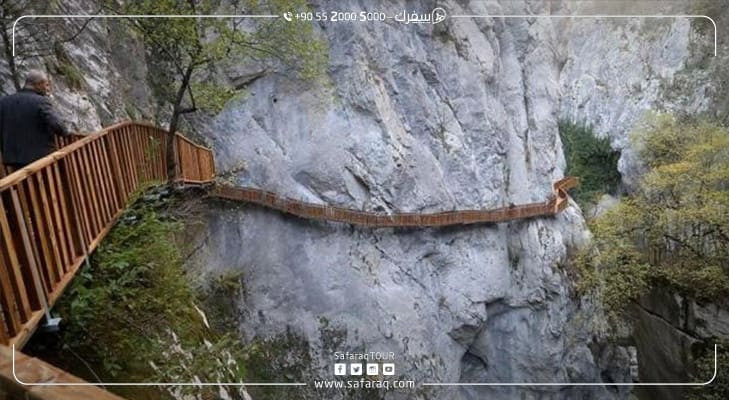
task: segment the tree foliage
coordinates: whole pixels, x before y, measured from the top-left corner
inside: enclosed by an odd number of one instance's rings
[[[686,296],[700,300],[717,300],[729,294],[729,133],[725,128],[702,121],[677,121],[670,116],[658,115],[645,128],[635,133],[633,138],[648,169],[636,192],[593,222],[591,227],[594,234],[593,244],[578,257],[577,262],[583,272],[582,289],[595,290],[600,294],[608,309],[618,313],[630,302],[656,285],[665,285]]]
[[[562,120],[559,125],[560,136],[564,147],[564,152],[567,163],[566,174],[580,177],[580,186],[573,191],[574,198],[581,203],[594,201],[600,194],[616,192],[620,179],[620,175],[617,168],[617,163],[620,156],[619,152],[612,149],[608,138],[597,138],[590,127]]]
[[[327,49],[325,42],[316,37],[311,23],[294,21],[289,22],[276,18],[251,19],[247,18],[141,18],[129,19],[133,26],[141,35],[161,73],[155,76],[156,87],[161,89],[161,95],[172,107],[169,129],[170,133],[176,132],[180,116],[204,108],[215,111],[234,95],[235,91],[216,78],[216,72],[234,63],[238,64],[253,60],[269,63],[272,69],[280,68],[293,77],[311,80],[321,76],[326,65]],[[169,15],[279,15],[284,11],[305,10],[307,6],[304,0],[236,1],[208,0],[141,0],[125,3],[123,10],[124,14]],[[174,176],[174,158],[169,158],[168,163],[169,176]]]

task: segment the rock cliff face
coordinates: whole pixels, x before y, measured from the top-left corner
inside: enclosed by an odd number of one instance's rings
[[[643,297],[632,309],[634,323],[633,336],[638,351],[642,351],[638,360],[641,379],[645,381],[662,381],[681,382],[698,381],[705,382],[711,379],[711,375],[691,375],[695,370],[695,360],[701,353],[700,348],[705,347],[710,349],[713,357],[713,346],[717,338],[729,338],[729,313],[726,309],[715,304],[701,304],[678,295],[655,289],[653,292]],[[641,398],[655,398],[680,400],[686,394],[691,392],[691,388],[645,387],[638,392]],[[720,360],[718,367],[720,377],[722,365]]]
[[[642,18],[580,19],[564,30],[562,53],[564,65],[560,73],[561,99],[560,117],[591,125],[598,136],[609,137],[614,148],[622,152],[618,166],[627,188],[631,189],[642,172],[628,133],[639,128],[644,116],[650,112],[662,112],[694,114],[709,113],[714,114],[718,88],[714,69],[719,62],[714,56],[714,33],[712,21],[707,18],[657,18]],[[703,14],[697,3],[692,10],[679,2],[642,1],[631,4],[592,2],[579,3],[572,9],[575,14],[632,14],[655,15],[656,7],[660,7],[661,15]],[[725,41],[719,41],[723,49]]]
[[[556,125],[561,117],[588,123],[622,150],[629,148],[628,133],[647,110],[707,111],[711,99],[703,94],[712,89],[704,71],[686,71],[712,49],[713,36],[686,19],[570,20],[565,19],[454,19],[443,25],[413,27],[394,23],[321,25],[321,32],[330,44],[329,86],[315,87],[272,73],[248,83],[248,96],[232,103],[206,128],[221,170],[243,166],[235,182],[266,188],[310,201],[383,211],[428,211],[503,205],[544,199],[551,181],[563,175],[564,161]],[[275,336],[291,328],[308,340],[313,357],[312,376],[332,377],[333,350],[395,351],[399,376],[421,382],[629,381],[627,353],[601,344],[599,313],[572,297],[562,266],[570,250],[587,237],[583,220],[576,205],[554,219],[439,230],[373,230],[298,220],[254,207],[221,206],[210,211],[210,234],[197,258],[212,274],[226,269],[243,270],[247,289],[240,300],[241,332],[246,338]],[[449,388],[431,387],[418,393],[423,398],[622,398],[626,393],[605,388],[548,390],[483,387]],[[600,10],[593,4],[546,7],[538,2],[446,3],[450,14],[588,13]],[[628,149],[619,164],[629,187],[640,170]],[[361,9],[357,2],[318,2],[317,9]],[[384,3],[372,8],[392,13],[419,5]],[[617,9],[611,12],[646,13],[656,2]],[[411,398],[412,394],[391,392],[385,398]]]
[[[686,19],[629,19],[463,18],[436,25],[407,26],[397,23],[327,23],[318,27],[330,46],[329,83],[312,86],[281,74],[262,72],[244,63],[227,78],[246,88],[247,95],[228,104],[221,113],[197,127],[213,146],[220,171],[245,167],[233,180],[311,201],[379,211],[425,211],[492,207],[546,199],[552,181],[563,176],[565,165],[557,125],[561,117],[588,123],[624,152],[620,168],[629,187],[640,170],[629,148],[628,133],[646,110],[712,111],[717,90],[710,73],[717,63],[705,55],[712,50],[713,31]],[[275,337],[291,331],[303,338],[312,357],[306,378],[332,378],[333,351],[395,351],[397,377],[423,382],[630,381],[626,352],[603,344],[600,317],[588,299],[574,299],[564,268],[569,252],[589,237],[580,209],[575,205],[555,218],[445,229],[369,229],[300,220],[255,207],[216,203],[210,209],[190,266],[210,276],[229,270],[242,271],[246,287],[238,302],[243,338]],[[142,49],[136,41],[112,39],[125,33],[112,22],[95,21],[88,33],[65,47],[84,77],[81,88],[73,89],[58,75],[57,101],[82,131],[119,119],[155,115],[151,88],[137,83],[150,80]],[[659,3],[662,12],[691,13],[676,2],[545,4],[535,1],[438,1],[451,14],[655,13]],[[625,391],[602,388],[433,387],[383,393],[386,399],[627,398]],[[422,12],[432,9],[436,2],[366,2],[366,8],[394,14],[404,9]],[[315,1],[317,10],[362,10],[364,1]],[[66,3],[69,13],[94,12],[93,1]]]
[[[144,47],[120,20],[110,19],[94,19],[79,32],[85,20],[77,19],[65,20],[61,18],[45,19],[26,18],[18,22],[16,48],[18,57],[16,62],[21,63],[21,85],[26,69],[39,68],[48,72],[53,78],[54,102],[71,129],[83,133],[94,132],[103,126],[125,119],[152,119],[157,113],[157,107],[150,84],[154,79],[149,74]],[[99,2],[92,0],[70,0],[56,3],[24,1],[21,13],[25,15],[60,14],[78,15],[99,13]],[[14,89],[6,58],[0,60],[1,93],[13,93]],[[36,33],[37,40],[28,37],[28,26]],[[51,43],[56,39],[60,44],[54,51]],[[34,54],[43,54],[39,57],[28,57]]]
[[[563,175],[564,161],[557,129],[560,117],[595,124],[601,134],[609,134],[617,148],[627,145],[626,135],[644,111],[665,103],[662,88],[685,67],[694,38],[689,20],[585,21],[512,18],[508,19],[461,19],[435,26],[405,26],[394,23],[321,25],[329,44],[331,86],[313,87],[280,75],[268,74],[249,83],[247,96],[232,103],[212,121],[207,130],[221,171],[244,163],[245,170],[235,176],[238,183],[262,187],[310,201],[383,211],[427,211],[496,206],[544,199],[551,181]],[[574,206],[558,217],[507,224],[436,230],[364,229],[302,221],[257,208],[221,206],[210,211],[210,237],[196,258],[210,271],[243,270],[247,289],[240,300],[241,330],[246,338],[275,336],[291,328],[309,340],[314,376],[331,377],[334,350],[395,351],[399,376],[423,382],[629,381],[626,355],[601,346],[593,310],[571,297],[562,265],[571,249],[587,236],[579,209]],[[420,393],[423,398],[513,398],[518,395],[536,398],[623,398],[625,393],[602,388],[550,390],[481,387],[453,388],[432,387]],[[447,3],[450,14],[584,12],[568,7],[547,9],[537,3],[475,3],[466,5]],[[359,9],[357,2],[319,2],[320,9]],[[374,7],[392,14],[416,4],[387,4]],[[706,102],[690,93],[680,100],[700,110]],[[392,392],[386,398],[410,398],[411,394]],[[632,167],[629,158],[621,166],[627,173]]]

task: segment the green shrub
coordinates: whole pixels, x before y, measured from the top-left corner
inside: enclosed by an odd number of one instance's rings
[[[579,177],[580,181],[580,186],[574,190],[574,199],[583,204],[595,201],[603,193],[616,193],[620,179],[620,174],[616,166],[621,153],[612,149],[607,138],[597,138],[589,126],[566,121],[561,121],[559,125],[560,136],[562,140],[567,167],[566,174]]]
[[[729,292],[729,195],[729,132],[720,126],[702,121],[677,121],[670,116],[658,115],[648,122],[645,127],[633,135],[641,158],[648,168],[634,193],[621,199],[619,204],[591,222],[590,227],[594,234],[591,245],[581,251],[573,261],[578,272],[577,289],[579,294],[592,293],[601,300],[610,324],[616,331],[625,326],[627,306],[655,288],[703,302],[717,302],[724,306]],[[691,349],[698,356],[694,362],[688,357],[685,364],[695,367],[691,381],[704,382],[713,375],[713,341],[695,344],[706,349]],[[686,397],[691,400],[716,400],[729,398],[729,383],[721,373],[710,386],[688,389]],[[729,360],[728,344],[722,343],[719,354],[719,372],[725,369]]]
[[[61,76],[68,86],[70,88],[76,90],[81,89],[85,81],[81,72],[77,66],[75,65],[63,46],[61,43],[55,43],[53,47],[55,59],[54,68],[55,72]]]
[[[609,312],[621,314],[626,305],[651,289],[659,285],[687,297],[703,301],[715,301],[729,295],[729,176],[729,132],[720,126],[700,121],[677,121],[667,116],[658,116],[634,136],[642,160],[650,168],[641,180],[635,193],[622,199],[618,205],[589,224],[594,235],[592,243],[575,260],[580,277],[577,287],[582,292],[595,291],[602,299]]]
[[[69,62],[62,62],[57,65],[56,71],[62,76],[64,80],[67,84],[69,88],[77,90],[83,88],[84,79],[80,71],[76,66]]]
[[[62,347],[58,358],[67,362],[63,367],[91,381],[156,382],[191,382],[197,377],[202,381],[241,381],[246,374],[241,361],[246,351],[234,333],[209,328],[205,315],[197,305],[205,302],[185,274],[180,250],[175,237],[184,226],[182,222],[167,214],[159,206],[139,201],[126,211],[92,257],[90,268],[82,270],[56,306],[65,323],[61,339]],[[169,398],[169,394],[162,389],[151,387],[138,388],[109,387],[126,398],[149,399]],[[191,392],[212,398],[218,393],[217,387],[183,389],[183,393]],[[84,364],[75,363],[76,359],[84,359]]]

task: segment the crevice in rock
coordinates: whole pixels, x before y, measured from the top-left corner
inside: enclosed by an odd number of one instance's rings
[[[231,80],[233,87],[237,90],[241,90],[249,86],[261,78],[267,75],[270,72],[264,68],[263,70],[257,71],[251,73],[238,76],[232,78]]]
[[[659,314],[654,312],[637,302],[633,304],[641,311],[645,312],[645,314],[651,317],[659,320],[676,330],[678,332],[694,340],[702,341],[703,339],[697,336],[692,332],[685,329],[684,327],[678,326]]]

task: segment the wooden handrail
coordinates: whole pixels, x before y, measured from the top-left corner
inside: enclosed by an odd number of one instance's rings
[[[466,224],[503,222],[512,220],[554,215],[567,207],[569,201],[567,191],[578,184],[575,177],[567,177],[553,183],[554,194],[544,202],[533,203],[481,210],[463,210],[428,213],[378,213],[312,203],[278,195],[272,192],[252,187],[238,187],[227,185],[216,185],[210,194],[220,198],[257,204],[303,218],[332,221],[374,227],[437,227]]]
[[[146,183],[166,180],[166,144],[170,137],[165,131],[149,123],[125,121],[105,128],[90,135],[80,135],[59,139],[58,143],[65,146],[0,180],[0,344],[14,344],[20,347],[29,339],[48,308],[52,307],[71,281],[89,253],[93,251],[110,229],[132,194]],[[193,183],[211,182],[215,174],[212,152],[177,133],[174,137],[174,148],[177,154],[179,181]]]
[[[196,143],[182,134],[178,132],[177,131],[176,136],[181,140],[182,140],[187,143],[196,148],[212,152],[213,151],[209,148],[205,146]]]

